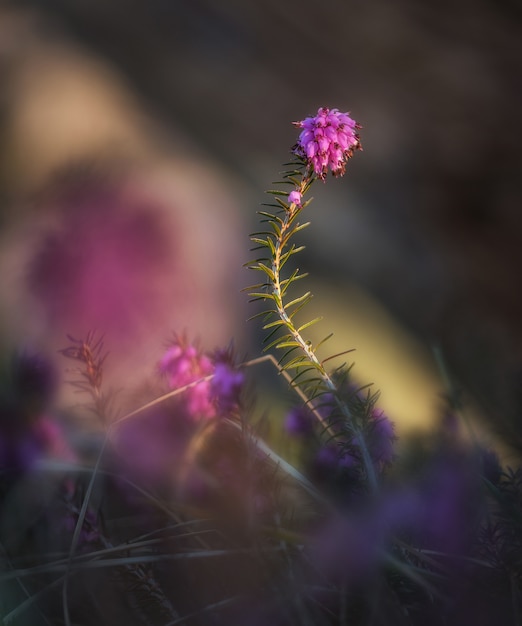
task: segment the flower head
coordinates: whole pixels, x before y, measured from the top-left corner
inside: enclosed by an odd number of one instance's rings
[[[337,109],[330,109],[323,107],[318,109],[317,115],[294,123],[298,127],[302,129],[297,142],[293,149],[295,154],[305,160],[319,178],[324,180],[329,168],[335,176],[342,176],[345,172],[346,163],[356,149],[360,149],[360,143],[357,131],[360,127],[347,113],[342,113]]]

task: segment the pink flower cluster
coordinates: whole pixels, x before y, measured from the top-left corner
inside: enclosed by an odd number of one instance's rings
[[[295,154],[305,160],[315,173],[318,178],[325,179],[329,168],[335,176],[342,176],[345,172],[346,163],[356,149],[360,149],[360,140],[356,130],[361,127],[346,113],[342,113],[337,109],[330,109],[323,107],[318,109],[317,116],[306,118],[299,122],[293,122],[296,126],[303,129],[293,150]]]
[[[166,375],[169,385],[173,389],[180,389],[214,373],[214,367],[210,359],[205,354],[200,354],[196,347],[192,345],[185,345],[185,341],[180,341],[171,346],[164,355],[159,364],[160,371]],[[189,414],[201,418],[213,418],[216,412],[215,407],[210,398],[210,379],[199,382],[185,391],[184,397]]]
[[[184,391],[183,396],[186,410],[192,419],[208,419],[213,418],[220,414],[230,413],[237,406],[244,379],[243,373],[234,368],[224,360],[213,360],[182,339],[177,340],[166,352],[160,362],[158,369],[167,376],[169,386],[173,389],[179,389],[191,385]],[[200,380],[208,377],[208,380]]]

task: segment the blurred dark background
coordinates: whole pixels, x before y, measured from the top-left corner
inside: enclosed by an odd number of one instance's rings
[[[465,389],[485,421],[513,447],[522,452],[522,294],[519,275],[522,266],[521,155],[522,8],[517,2],[483,0],[429,3],[375,0],[315,3],[304,0],[189,0],[16,0],[0,7],[0,106],[3,263],[2,281],[10,303],[3,313],[6,327],[40,336],[74,331],[59,327],[21,267],[46,259],[35,224],[45,233],[62,214],[64,193],[55,190],[96,183],[111,170],[111,185],[125,188],[133,206],[145,187],[158,213],[171,215],[176,241],[191,242],[200,249],[192,266],[194,292],[188,293],[179,281],[169,297],[170,315],[153,317],[156,331],[168,323],[190,323],[195,309],[225,320],[208,333],[212,341],[224,341],[238,329],[244,345],[259,345],[255,330],[242,324],[248,313],[238,289],[250,281],[239,269],[248,256],[247,232],[256,229],[256,208],[297,138],[291,123],[327,105],[349,111],[362,125],[363,152],[351,160],[345,180],[314,186],[313,227],[304,237],[308,248],[303,263],[312,269],[320,307],[328,301],[342,337],[343,325],[354,342],[365,333],[376,342],[369,371],[386,361],[388,370],[400,369],[392,343],[406,331],[418,354],[432,390],[441,389],[428,347],[440,345],[455,384]],[[364,302],[390,319],[388,342],[379,335],[385,322],[376,313],[378,327],[353,328],[350,308]],[[15,313],[28,306],[26,296],[11,297],[21,288],[45,309],[48,321],[36,324]],[[401,401],[411,415],[427,413],[413,394],[421,383],[412,380]],[[166,255],[155,262],[166,272],[174,260]],[[179,313],[180,292],[190,305],[186,314]],[[32,245],[20,244],[22,230]],[[363,306],[360,319],[373,319]],[[82,226],[68,225],[77,234]]]

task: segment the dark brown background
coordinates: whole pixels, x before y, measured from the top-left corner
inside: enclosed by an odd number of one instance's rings
[[[317,220],[317,236],[308,236],[308,262],[314,262],[314,273],[356,283],[373,295],[425,344],[440,343],[457,383],[470,390],[495,427],[501,428],[507,439],[522,451],[522,298],[519,273],[522,266],[521,161],[522,12],[518,2],[484,0],[427,2],[382,0],[313,2],[306,0],[190,0],[24,0],[5,5],[38,16],[36,30],[52,39],[54,31],[92,52],[123,76],[149,113],[167,129],[182,129],[192,142],[241,182],[254,228],[254,206],[296,137],[289,120],[299,119],[324,105],[349,110],[362,125],[363,152],[348,166],[348,180],[313,192],[334,207]],[[3,76],[6,81],[14,67],[4,55]],[[3,195],[10,202],[12,191],[4,176]]]

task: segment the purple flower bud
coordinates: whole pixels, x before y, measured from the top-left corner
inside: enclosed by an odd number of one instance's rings
[[[288,196],[288,202],[292,204],[294,204],[298,206],[301,206],[302,198],[302,194],[297,190],[293,190]]]

